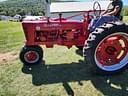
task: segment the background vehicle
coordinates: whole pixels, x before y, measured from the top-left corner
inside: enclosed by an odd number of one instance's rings
[[[38,45],[46,45],[47,48],[51,48],[56,44],[66,46],[70,48],[74,45],[80,49],[83,49],[83,53],[85,58],[85,62],[92,68],[90,70],[95,73],[104,74],[108,74],[115,73],[121,71],[125,68],[128,63],[128,25],[127,25],[120,21],[117,21],[107,22],[101,26],[97,28],[96,29],[95,31],[91,33],[88,31],[88,27],[90,23],[91,19],[93,19],[95,14],[95,16],[99,16],[102,10],[100,5],[98,2],[94,2],[93,9],[93,10],[84,11],[77,15],[68,17],[67,18],[63,18],[61,13],[59,14],[59,18],[42,17],[31,19],[25,19],[22,23],[25,34],[26,40],[25,46],[22,49],[20,54],[20,58],[23,63],[28,65],[37,64],[42,60],[43,55],[43,51],[41,47]],[[83,20],[71,20],[69,19],[79,15],[83,15]],[[94,13],[94,15],[91,14]]]

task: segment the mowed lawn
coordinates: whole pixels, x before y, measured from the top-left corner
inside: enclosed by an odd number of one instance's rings
[[[26,66],[23,66],[23,65],[20,61],[18,56],[21,49],[24,43],[24,36],[23,31],[21,25],[21,23],[15,22],[4,21],[0,21],[0,96],[128,96],[128,70],[118,75],[110,76],[101,76],[88,74],[91,69],[88,68],[87,64],[84,63],[84,59],[81,55],[81,52],[74,46],[70,49],[67,48],[63,46],[54,46],[54,48],[47,49],[44,45],[42,47],[44,51],[44,57],[42,61],[42,64],[35,65],[30,67]],[[124,18],[125,22],[128,22],[128,18],[126,17]]]

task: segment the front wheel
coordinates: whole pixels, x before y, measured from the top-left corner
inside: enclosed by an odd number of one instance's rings
[[[90,34],[88,39],[85,44],[84,49],[84,54],[86,62],[90,65],[93,73],[106,74],[111,74],[116,73],[122,71],[126,68],[126,66],[128,63],[128,30],[128,26],[119,22],[115,22],[117,23],[110,23],[96,29],[96,31],[95,31]]]
[[[43,51],[41,47],[37,46],[24,46],[21,51],[20,53],[20,57],[19,55],[21,61],[26,65],[32,65],[40,63],[40,62],[42,59],[43,55]]]

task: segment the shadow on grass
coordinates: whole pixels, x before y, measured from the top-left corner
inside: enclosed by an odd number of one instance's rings
[[[95,88],[100,91],[105,95],[110,96],[128,96],[128,74],[127,70],[123,73],[118,75],[106,76],[102,76],[94,75],[90,74],[90,70],[87,65],[83,61],[79,60],[78,62],[73,62],[70,64],[64,63],[66,64],[55,64],[49,65],[51,64],[45,64],[45,63],[43,60],[42,63],[37,65],[29,66],[24,65],[22,69],[23,73],[27,74],[31,74],[32,76],[32,83],[37,86],[39,86],[43,84],[50,84],[59,83],[63,83],[63,87],[64,87],[68,95],[73,96],[74,96],[74,93],[72,89],[68,83],[69,82],[78,82],[82,87],[83,83],[80,81],[85,81],[90,80]]]
[[[83,57],[83,50],[81,50],[77,49],[76,52],[77,55],[79,55]]]
[[[70,64],[54,64],[50,65],[46,64],[46,66],[44,60],[42,63],[37,65],[29,66],[24,65],[22,69],[23,73],[30,74],[32,74],[33,84],[39,86],[37,85],[48,84],[58,83],[65,82],[70,82],[77,81],[86,80],[89,75],[90,74],[86,74],[87,72],[85,71],[87,71],[85,67],[86,67],[83,62],[84,61],[80,61],[77,63],[74,62]]]

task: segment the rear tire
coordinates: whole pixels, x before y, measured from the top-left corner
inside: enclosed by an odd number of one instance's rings
[[[32,65],[39,64],[41,61],[43,57],[43,51],[41,47],[39,46],[24,46],[21,51],[19,56],[21,61],[26,65]]]
[[[89,38],[85,41],[85,45],[83,49],[83,54],[85,58],[85,62],[90,66],[91,72],[92,73],[97,74],[97,73],[102,75],[107,74],[113,74],[121,72],[125,69],[128,63],[128,26],[120,22],[116,22],[114,23],[108,23],[96,29],[94,32],[90,33]],[[122,41],[122,45],[121,43]],[[114,43],[111,43],[112,42]]]
[[[85,46],[76,46],[79,50],[83,50],[83,47]]]

